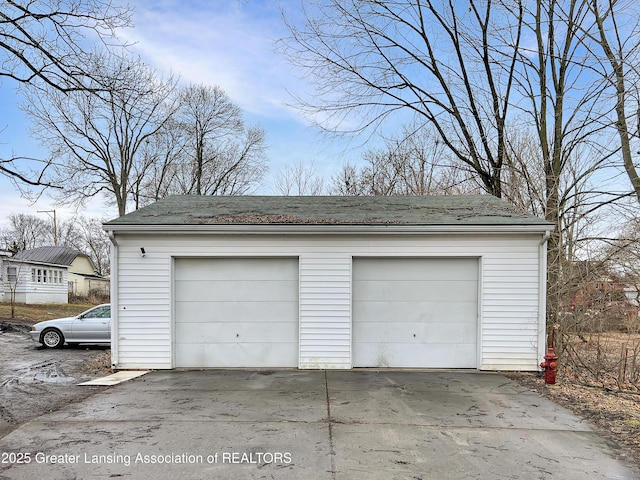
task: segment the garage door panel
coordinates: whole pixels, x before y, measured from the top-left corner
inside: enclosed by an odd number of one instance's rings
[[[264,343],[265,336],[269,335],[277,338],[282,343],[297,342],[297,334],[291,327],[290,323],[284,322],[271,322],[268,329],[256,329],[255,324],[246,322],[224,323],[194,323],[184,322],[185,329],[181,336],[181,343]]]
[[[380,345],[384,344],[403,343],[412,343],[429,345],[438,343],[445,344],[449,343],[451,339],[456,339],[458,344],[475,345],[476,341],[476,335],[474,329],[469,329],[467,323],[436,323],[398,322],[391,324],[387,322],[370,322],[360,323],[355,324],[353,334],[354,338],[366,338],[368,334],[368,330],[373,329],[379,332],[380,338],[385,340],[378,342],[371,342]]]
[[[225,281],[180,281],[176,283],[176,296],[182,301],[193,301],[198,302],[209,297],[224,299],[227,301],[249,301],[253,302],[270,301],[291,301],[291,289],[297,289],[297,281],[277,281],[275,280],[269,281],[269,289],[263,288],[265,281],[248,281],[229,280]],[[252,292],[249,299],[247,295],[248,291]]]
[[[286,320],[291,321],[298,313],[297,305],[291,302],[177,302],[176,307],[176,315],[185,321],[204,323],[217,322],[228,322],[232,324],[244,318],[253,319],[250,323],[255,325],[255,320],[260,318],[260,323],[269,324]]]
[[[298,258],[213,258],[209,259],[177,259],[175,267],[175,366],[182,367],[296,367],[298,362]]]
[[[414,303],[406,301],[396,302],[382,301],[384,302],[354,302],[354,311],[358,312],[358,321],[374,321],[378,320],[390,323],[413,321],[417,322],[424,321],[422,322],[434,321],[445,316],[454,320],[457,318],[466,319],[477,315],[477,303],[468,301],[464,302],[416,302]]]
[[[353,263],[357,263],[357,267],[360,278],[366,278],[370,280],[395,281],[433,281],[438,282],[449,281],[468,280],[469,268],[464,259],[455,258],[451,259],[444,258],[436,259],[428,259],[429,267],[425,271],[424,264],[425,258],[355,258]],[[403,264],[401,269],[395,268],[399,263]]]
[[[477,362],[478,274],[478,260],[473,258],[444,258],[440,259],[424,258],[355,258],[353,264],[353,365],[357,367],[377,367],[474,368]]]
[[[267,365],[271,367],[291,367],[291,358],[297,358],[298,351],[297,347],[288,343],[276,343],[272,342],[267,344],[237,343],[233,344],[229,343],[203,344],[204,343],[184,344],[185,348],[176,353],[176,364],[186,367],[202,367],[202,365],[213,365],[218,368],[227,368],[248,367],[262,365]],[[244,359],[243,364],[239,364],[238,359]]]
[[[233,270],[235,279],[259,281],[280,280],[291,272],[291,259],[284,259],[280,262],[272,258],[215,258],[179,259],[180,268],[176,268],[175,281],[187,280],[212,281],[229,281],[229,272]],[[251,266],[251,268],[244,270],[238,268],[239,263]]]
[[[438,301],[477,300],[477,282],[468,280],[462,281],[440,281],[436,282],[426,281],[390,281],[389,280],[354,281],[354,301],[387,301],[391,300],[398,301],[433,300]]]
[[[360,362],[378,367],[396,367],[400,365],[404,368],[452,368],[452,364],[457,368],[475,368],[476,364],[475,352],[466,345],[454,344],[437,344],[429,345],[427,349],[424,345],[407,343],[403,344],[362,345],[359,354]]]

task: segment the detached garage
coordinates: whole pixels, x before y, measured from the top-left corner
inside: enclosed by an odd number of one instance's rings
[[[318,369],[379,368],[463,368],[497,370],[536,370],[544,352],[545,327],[546,241],[553,226],[538,218],[516,212],[510,205],[492,196],[382,197],[208,197],[178,196],[165,199],[104,224],[112,242],[112,361],[114,368],[314,368]]]

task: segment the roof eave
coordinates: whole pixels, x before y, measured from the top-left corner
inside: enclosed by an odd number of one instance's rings
[[[106,224],[102,226],[107,232],[131,234],[139,233],[172,234],[182,233],[201,234],[307,234],[325,235],[346,234],[444,234],[448,233],[465,234],[495,234],[516,233],[543,234],[554,230],[553,224],[548,223],[522,225],[512,224],[507,225],[495,224],[471,225],[419,225],[385,224],[209,224],[187,225],[149,225],[121,224]]]
[[[67,265],[53,263],[30,260],[17,259],[13,257],[9,257],[4,259],[7,261],[13,263],[17,263],[29,265],[40,266],[54,267],[56,268],[67,269],[70,267]]]

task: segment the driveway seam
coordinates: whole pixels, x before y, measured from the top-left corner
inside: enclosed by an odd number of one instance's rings
[[[336,456],[333,439],[333,422],[331,416],[330,396],[329,391],[327,371],[325,369],[324,374],[325,385],[326,401],[327,413],[328,433],[329,437],[330,457],[330,472],[333,480],[335,480],[336,476],[336,471],[335,458]]]

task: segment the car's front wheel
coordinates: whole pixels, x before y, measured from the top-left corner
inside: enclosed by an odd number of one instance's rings
[[[41,338],[41,342],[45,347],[52,348],[61,348],[64,343],[64,338],[63,333],[56,329],[46,329],[42,334]]]

